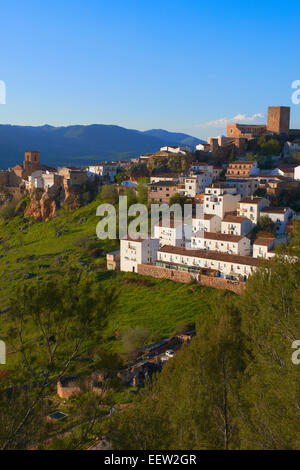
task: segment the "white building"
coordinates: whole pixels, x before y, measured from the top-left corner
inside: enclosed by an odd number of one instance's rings
[[[157,256],[157,252],[159,248],[159,240],[154,238],[141,238],[135,239],[128,236],[125,238],[120,240],[120,270],[128,272],[138,272],[138,264],[151,264],[156,260]]]
[[[26,185],[28,188],[32,188],[43,189],[44,187],[44,182],[42,176],[43,172],[42,170],[38,170],[34,172],[28,177],[28,181]]]
[[[222,220],[226,212],[232,212],[236,210],[242,195],[236,193],[236,189],[230,187],[226,188],[221,184],[213,184],[206,188],[204,198],[203,209],[205,214],[213,214],[218,215]]]
[[[183,221],[179,221],[171,220],[167,222],[162,220],[159,224],[154,226],[154,238],[159,239],[160,246],[168,245],[175,246],[185,246],[185,243],[189,243],[191,239],[192,226],[184,223]]]
[[[251,220],[254,224],[257,224],[258,219],[260,215],[261,210],[269,206],[270,202],[266,199],[262,197],[258,197],[250,196],[252,197],[247,197],[241,200],[239,204],[239,208],[237,209],[238,215],[245,217],[246,217]]]
[[[300,165],[298,165],[298,166],[294,168],[294,179],[296,180],[300,180]]]
[[[203,163],[197,162],[199,163],[192,163],[194,164],[190,166],[189,171],[196,172],[207,172],[211,174],[212,177],[213,173],[213,170],[214,166],[212,165],[210,165],[204,162]]]
[[[291,208],[287,207],[266,207],[260,211],[260,215],[263,216],[268,216],[277,226],[277,234],[283,234],[285,231],[285,226],[294,215],[295,214],[293,210]]]
[[[221,231],[221,219],[219,216],[212,214],[204,214],[199,218],[195,217],[194,216],[192,221],[193,233],[201,231],[213,232],[216,233]]]
[[[179,175],[176,173],[163,173],[159,174],[156,174],[151,176],[150,179],[150,183],[156,183],[162,181],[168,181],[175,182],[179,181]]]
[[[294,142],[289,141],[284,144],[284,155],[291,155],[294,151],[296,152],[300,152],[300,139],[297,139],[293,141]]]
[[[220,253],[211,251],[195,250],[189,250],[179,247],[164,246],[157,252],[157,265],[172,269],[180,268],[181,270],[182,265],[186,266],[188,271],[192,273],[198,273],[200,268],[217,270],[221,278],[229,277],[230,278],[237,278],[245,281],[249,275],[261,264],[259,259],[248,256],[233,255],[225,253]]]
[[[228,179],[224,181],[224,185],[225,187],[229,187],[236,188],[236,193],[241,195],[242,199],[246,197],[252,196],[259,187],[259,182],[253,179],[249,179],[245,180],[241,179]]]
[[[95,165],[90,165],[88,168],[88,175],[91,177],[99,176],[106,180],[110,181],[108,182],[113,182],[118,170],[118,165],[116,164],[111,163],[107,162],[103,162]]]
[[[200,194],[204,192],[206,187],[210,185],[212,182],[212,177],[209,173],[205,172],[195,175],[183,178],[184,188],[184,195],[188,197],[194,197],[198,194]]]
[[[218,180],[220,176],[223,171],[223,168],[215,165],[213,167],[213,181]]]
[[[200,151],[209,152],[210,152],[210,144],[208,143],[200,143],[202,144],[197,144],[196,146],[196,150]]]
[[[294,179],[294,167],[281,167],[276,168],[276,175],[282,176]]]
[[[254,241],[253,248],[253,257],[256,258],[266,258],[268,259],[274,256],[275,256],[275,252],[274,248],[276,243],[276,239],[274,238],[264,238],[260,237],[262,238],[258,238]]]
[[[170,153],[186,155],[187,153],[187,149],[179,146],[163,146],[165,147],[161,147],[160,150],[162,152],[170,152]]]
[[[191,241],[191,249],[210,250],[224,253],[247,256],[250,255],[250,240],[244,236],[224,234],[223,233],[201,232],[197,232],[192,234]]]
[[[251,221],[248,218],[244,217],[227,214],[228,215],[225,215],[221,222],[221,231],[223,234],[240,235],[248,235],[251,231],[253,226]]]
[[[48,189],[54,186],[59,186],[60,182],[62,185],[62,178],[57,172],[53,171],[49,171],[37,170],[28,177],[28,181],[26,181],[26,187],[29,189],[33,188],[42,189]]]

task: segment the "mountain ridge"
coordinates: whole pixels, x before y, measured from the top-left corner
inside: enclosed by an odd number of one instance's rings
[[[158,151],[162,146],[171,145],[189,146],[193,149],[198,143],[202,143],[202,140],[187,134],[170,132],[162,129],[155,129],[144,131],[129,129],[116,125],[93,124],[89,125],[54,126],[47,124],[40,126],[23,126],[8,124],[0,124],[0,168],[4,169],[22,161],[26,150],[34,149],[41,151],[41,162],[52,166],[73,165],[83,166],[105,160],[111,161],[117,159],[127,160],[145,153]]]

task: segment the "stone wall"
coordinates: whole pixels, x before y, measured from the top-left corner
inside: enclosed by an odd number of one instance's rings
[[[160,278],[169,279],[177,282],[181,282],[188,283],[192,281],[192,276],[190,273],[181,271],[173,270],[152,265],[138,264],[138,274],[151,276],[156,278]]]
[[[173,281],[178,282],[188,283],[195,279],[190,273],[181,271],[173,270],[152,265],[138,264],[138,274],[151,276],[157,278],[168,279]],[[197,275],[197,282],[204,286],[220,289],[226,289],[231,291],[239,295],[242,294],[246,287],[246,283],[233,282],[222,278],[212,277],[204,275]]]
[[[199,280],[200,284],[206,286],[215,288],[220,289],[225,289],[230,290],[239,295],[242,294],[245,289],[246,285],[246,283],[234,282],[221,278],[207,276],[205,275],[201,275]]]

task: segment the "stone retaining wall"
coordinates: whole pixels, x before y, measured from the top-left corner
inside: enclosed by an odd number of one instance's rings
[[[238,282],[234,283],[228,280],[222,278],[212,277],[204,275],[197,275],[194,277],[188,272],[174,270],[152,265],[138,264],[138,274],[151,276],[156,278],[160,278],[172,280],[178,282],[188,283],[196,279],[198,283],[202,285],[219,289],[226,289],[234,292],[240,295],[244,290],[246,286],[246,283],[240,283]]]

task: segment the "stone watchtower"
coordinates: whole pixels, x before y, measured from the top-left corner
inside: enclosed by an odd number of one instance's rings
[[[40,169],[40,152],[38,151],[26,151],[25,154],[25,159],[23,163],[24,173],[24,177],[27,178],[34,172]]]
[[[276,106],[278,107],[268,107],[268,111],[267,128],[268,131],[274,133],[288,133],[290,126],[290,107]]]

